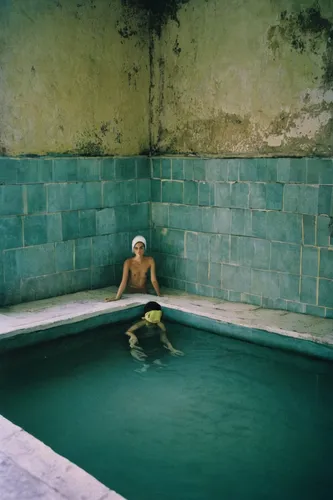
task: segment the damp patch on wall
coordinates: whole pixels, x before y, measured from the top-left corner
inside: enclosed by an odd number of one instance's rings
[[[11,156],[60,154],[101,155],[125,155],[136,154],[149,147],[148,122],[149,105],[148,100],[149,76],[148,37],[147,13],[143,11],[127,17],[122,0],[47,1],[35,0],[15,0],[15,2],[0,2],[0,61],[1,75],[0,98],[0,153]]]
[[[333,116],[333,90],[318,89],[306,89],[300,96],[300,101],[302,105],[297,111],[289,112],[283,110],[272,120],[265,134],[265,141],[269,147],[278,147],[284,149],[287,144],[291,144],[302,151],[306,154],[319,154],[327,157],[333,153],[333,132],[332,128]]]
[[[153,149],[155,153],[162,154],[164,151],[170,153],[203,153],[207,152],[207,144],[209,144],[211,154],[217,154],[222,150],[227,154],[236,154],[241,150],[245,152],[260,148],[262,141],[257,131],[255,126],[251,121],[249,116],[242,116],[221,111],[211,117],[188,120],[183,123],[179,122],[176,130],[172,132],[163,127],[162,123],[159,124],[159,128],[157,141]]]
[[[159,37],[161,36],[163,26],[170,20],[175,21],[179,26],[179,21],[177,15],[179,8],[183,5],[189,2],[189,0],[122,0],[123,4],[128,7],[131,7],[137,10],[145,10],[149,17],[149,24],[151,31]]]
[[[110,155],[109,151],[107,146],[113,143],[116,144],[121,144],[122,136],[119,125],[119,120],[117,119],[110,121],[101,123],[99,128],[93,129],[88,129],[80,133],[76,143],[75,149],[71,153],[83,156],[97,156]]]
[[[151,150],[153,154],[199,154],[237,156],[263,155],[272,156],[331,156],[333,152],[332,121],[333,117],[333,84],[332,67],[333,21],[329,7],[331,0],[320,0],[314,5],[287,0],[276,2],[237,0],[226,3],[215,0],[193,0],[185,5],[180,5],[176,13],[180,23],[170,22],[162,28],[162,38],[153,37],[152,46],[150,89],[150,110]]]
[[[322,79],[321,83],[324,87],[329,88],[333,86],[333,23],[322,15],[319,5],[315,6],[295,12],[288,12],[285,10],[281,12],[278,24],[271,26],[267,32],[268,45],[276,58],[280,46],[287,41],[291,49],[301,54],[306,52],[313,55],[322,56]]]

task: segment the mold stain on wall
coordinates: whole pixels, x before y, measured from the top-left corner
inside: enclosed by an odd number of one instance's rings
[[[179,21],[177,15],[177,13],[181,6],[189,2],[191,0],[122,0],[124,5],[138,11],[144,11],[147,13],[149,25],[151,33],[157,35],[160,39],[163,27],[171,20],[176,22],[179,27]]]
[[[148,147],[148,95],[149,79],[148,30],[145,13],[131,13],[125,10],[120,0],[18,0],[14,2],[0,2],[0,76],[1,80],[0,97],[0,144],[7,155],[36,154],[78,154],[91,155],[136,154]]]
[[[333,12],[328,8],[332,0],[305,1],[279,0],[272,2],[260,0],[112,0],[16,0],[0,4],[0,18],[3,24],[0,33],[0,149],[8,155],[60,153],[90,155],[135,154],[139,152],[226,155],[332,155],[333,67]]]
[[[122,140],[122,134],[121,129],[122,127],[121,120],[116,119],[101,123],[100,127],[92,130],[89,129],[85,130],[81,133],[76,141],[76,145],[74,151],[69,151],[68,153],[76,154],[80,156],[99,156],[108,155],[107,150],[107,144],[111,142],[118,144],[121,144]]]
[[[283,112],[272,121],[269,131],[271,135],[271,140],[280,146],[284,146],[285,139],[297,149],[308,153],[327,155],[333,153],[332,142],[333,82],[333,23],[327,18],[323,16],[319,4],[314,5],[296,12],[281,12],[278,24],[271,26],[267,33],[268,45],[273,54],[273,59],[277,62],[281,56],[280,49],[282,45],[287,44],[291,51],[306,55],[310,58],[316,58],[322,70],[321,77],[313,76],[313,83],[317,88],[315,93],[317,98],[312,103],[311,92],[305,93],[302,107],[299,111],[287,115]]]
[[[122,0],[124,6],[130,14],[129,19],[135,13],[140,13],[145,12],[149,31],[149,62],[150,66],[149,77],[149,90],[148,94],[149,106],[149,149],[151,153],[158,153],[159,149],[158,145],[162,140],[163,130],[160,118],[162,114],[164,106],[164,101],[165,79],[164,68],[165,64],[164,57],[158,55],[161,51],[161,41],[162,31],[170,21],[175,22],[179,29],[180,25],[177,14],[182,5],[186,4],[191,0]],[[153,139],[152,129],[155,122],[158,122],[157,129],[157,139]],[[174,52],[180,55],[181,49],[177,40],[174,47]],[[156,63],[158,67],[158,72],[154,71],[154,64]],[[132,74],[128,77],[132,80]]]
[[[270,48],[276,54],[282,41],[287,42],[294,51],[301,53],[307,52],[310,55],[322,56],[322,67],[323,71],[321,84],[325,88],[333,88],[333,23],[322,15],[319,5],[315,4],[313,7],[290,13],[286,11],[281,12],[279,23],[270,28],[267,35]]]
[[[165,153],[172,151],[177,144],[182,144],[185,152],[193,154],[205,154],[207,146],[207,144],[214,144],[217,152],[223,150],[227,151],[227,155],[232,155],[237,152],[235,147],[241,146],[242,150],[246,153],[248,149],[248,138],[251,137],[253,142],[259,145],[260,136],[256,131],[251,122],[249,116],[243,116],[221,112],[211,118],[194,120],[189,124],[180,125],[176,132],[176,137],[168,135],[160,124],[159,139],[165,143]]]
[[[322,45],[324,45],[324,50],[322,56],[323,67],[322,84],[325,87],[332,88],[333,84],[333,23],[322,15],[318,4],[313,6],[295,13],[296,12],[289,13],[286,11],[281,12],[279,24],[271,27],[268,32],[269,45],[274,53],[278,50],[281,39],[290,44],[291,49],[300,53],[307,52],[310,54],[321,55],[322,49]]]
[[[260,0],[221,2],[217,0],[191,0],[177,10],[177,23],[168,22],[164,25],[158,42],[154,46],[151,88],[153,95],[151,99],[152,149],[155,153],[186,153],[221,155],[280,155],[287,156],[319,155],[328,156],[332,154],[332,113],[333,109],[332,50],[333,43],[332,20],[333,11],[327,8],[332,0],[322,0],[315,4],[279,0],[277,4]],[[160,67],[161,57],[164,61],[163,72]],[[323,6],[332,14],[328,17]],[[164,90],[164,96],[158,95]]]

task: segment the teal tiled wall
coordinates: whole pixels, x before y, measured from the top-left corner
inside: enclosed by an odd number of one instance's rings
[[[130,241],[135,234],[142,233],[152,245],[161,284],[208,296],[333,318],[333,243],[331,217],[333,213],[333,163],[331,159],[238,159],[158,158],[131,157],[127,158],[0,158],[0,303],[5,305],[119,283],[123,261],[130,253]]]
[[[333,218],[333,161],[329,159],[304,158],[300,159],[269,158],[245,159],[154,158],[151,161],[152,243],[162,284],[194,293],[271,308],[276,308],[333,318]]]
[[[133,236],[139,232],[150,241],[150,201],[151,197],[150,164],[146,157],[125,158],[14,158],[0,158],[0,305],[10,304],[39,299],[114,284],[118,281],[124,259],[131,254],[130,243]]]

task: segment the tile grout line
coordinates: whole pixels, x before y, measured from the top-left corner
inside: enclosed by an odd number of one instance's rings
[[[73,269],[75,272],[76,268],[75,264],[76,260],[76,243],[75,245],[76,240],[72,240],[73,242],[73,248],[72,261]]]
[[[303,246],[301,243],[300,248],[300,268],[299,272],[300,276],[299,283],[299,297],[301,296],[301,290],[303,278],[302,276],[303,258]],[[300,303],[301,301],[301,299],[299,298]]]
[[[24,248],[25,246],[25,241],[24,237],[25,231],[25,217],[23,216],[21,216],[22,224],[22,247],[20,248]]]
[[[318,304],[319,300],[319,283],[320,265],[320,249],[318,249],[318,258],[317,256],[318,261],[318,265],[316,281],[316,305],[320,305]]]

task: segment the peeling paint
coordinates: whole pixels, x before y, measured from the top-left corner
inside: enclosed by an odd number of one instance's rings
[[[333,89],[328,90],[318,89],[305,89],[300,95],[300,100],[307,104],[317,105],[326,104],[333,104]]]
[[[332,112],[328,110],[324,112],[318,112],[316,116],[310,118],[307,114],[297,115],[282,114],[267,131],[261,130],[249,116],[243,117],[226,113],[221,113],[212,119],[187,122],[185,126],[179,126],[175,132],[165,129],[161,126],[159,133],[159,141],[153,149],[154,154],[207,154],[207,144],[209,144],[209,154],[219,155],[222,149],[224,156],[239,156],[276,155],[276,148],[279,148],[279,154],[283,156],[299,156],[310,155],[331,156],[333,152],[333,125]],[[272,132],[280,130],[280,134]]]
[[[270,146],[282,144],[283,141],[292,138],[297,138],[306,137],[309,139],[313,139],[323,126],[327,125],[330,119],[331,119],[332,113],[327,111],[321,111],[316,117],[307,115],[301,116],[297,118],[293,119],[289,118],[292,123],[292,125],[287,126],[283,134],[270,136],[267,138],[267,142]]]
[[[217,154],[222,148],[230,154],[236,153],[239,148],[246,150],[248,149],[249,136],[251,139],[251,144],[259,143],[260,138],[255,129],[248,116],[242,117],[235,114],[221,112],[212,118],[187,121],[184,125],[180,125],[175,134],[170,135],[168,131],[161,128],[159,136],[159,142],[155,147],[155,151],[164,152],[171,150],[177,145],[181,147],[181,152],[195,152],[199,154],[205,153],[206,149],[206,144],[210,144],[211,152]]]
[[[214,0],[192,0],[177,10],[178,23],[169,22],[163,26],[161,38],[154,43],[151,127],[152,151],[162,153],[229,155],[280,155],[301,156],[305,154],[329,156],[332,152],[333,83],[330,76],[333,59],[331,52],[333,13],[330,0],[319,0],[315,5],[287,0],[268,2],[261,0],[233,0],[227,4]],[[164,59],[162,86],[160,58]]]

